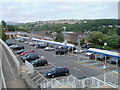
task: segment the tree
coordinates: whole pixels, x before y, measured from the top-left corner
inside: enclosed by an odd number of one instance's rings
[[[98,31],[94,31],[90,33],[88,39],[89,42],[96,44],[103,44],[106,39],[106,36],[101,32]]]
[[[120,48],[120,42],[119,44],[120,40],[120,36],[116,35],[118,34],[113,34],[112,36],[108,36],[107,40],[106,41],[108,45],[114,48]]]
[[[61,33],[57,33],[55,40],[55,41],[62,42],[64,41],[64,38],[62,33],[60,32]]]
[[[6,38],[4,27],[3,29],[1,24],[0,27],[0,38],[4,41],[6,41],[7,37]]]
[[[5,28],[6,26],[6,22],[4,21],[2,21],[2,28]]]

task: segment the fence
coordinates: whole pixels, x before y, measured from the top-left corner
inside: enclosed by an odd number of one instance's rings
[[[119,81],[118,77],[119,79],[119,73],[118,73],[114,71],[110,72],[107,72],[107,73],[94,77],[105,82],[105,84],[106,84],[114,88],[118,88],[119,83],[118,79]]]
[[[34,82],[41,88],[56,88],[56,87],[62,86],[62,84],[54,78],[54,79],[49,79],[50,80],[47,79],[36,70],[35,70],[33,75],[35,75],[35,76],[32,78],[32,80],[35,80]],[[35,78],[38,78],[38,79],[35,80]],[[40,80],[41,82],[39,82]],[[36,75],[38,75],[36,76]],[[36,74],[36,75],[35,74]],[[39,77],[39,78],[38,78]],[[41,81],[42,80],[42,81]]]
[[[31,72],[32,73],[34,73],[34,69],[33,65],[26,60],[25,61],[26,68],[27,66],[28,68]]]
[[[104,82],[94,77],[87,78],[83,79],[80,79],[80,80],[75,77],[71,75],[63,79],[57,80],[64,85],[69,85],[73,88],[89,88],[98,87],[105,84],[104,83]]]

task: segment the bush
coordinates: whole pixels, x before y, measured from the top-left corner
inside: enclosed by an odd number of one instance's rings
[[[116,49],[109,46],[99,45],[95,45],[95,48],[103,48],[103,46],[105,50],[116,50]]]

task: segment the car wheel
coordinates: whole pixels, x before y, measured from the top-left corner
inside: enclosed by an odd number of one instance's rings
[[[65,73],[65,74],[67,77],[69,73]]]
[[[35,67],[36,67],[36,65],[32,65]]]
[[[54,75],[50,76],[53,78],[54,78]]]

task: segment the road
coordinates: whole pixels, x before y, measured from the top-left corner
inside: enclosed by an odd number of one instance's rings
[[[25,44],[24,42],[20,42],[13,40],[11,40],[9,41],[14,42],[18,45],[22,45],[26,48],[24,49],[34,49],[37,54],[44,56],[51,65],[55,67],[61,66],[65,66],[70,70],[70,74],[76,77],[77,78],[89,77],[98,75],[103,74],[103,73],[94,69],[92,69],[88,67],[86,67],[75,62],[75,61],[77,57],[75,56],[70,56],[58,55],[56,56],[54,52],[55,51],[45,51],[42,49],[36,49],[33,47],[29,46],[29,44]],[[50,68],[49,68],[47,69],[52,69]],[[46,71],[45,69],[45,71],[44,74]]]
[[[13,61],[10,55],[5,48],[1,47],[0,49],[2,53],[2,57],[1,55],[2,59],[1,58],[2,62],[3,70],[4,75],[7,88],[29,88],[27,85],[27,84],[18,73],[18,71],[16,67],[15,68],[15,63]]]

